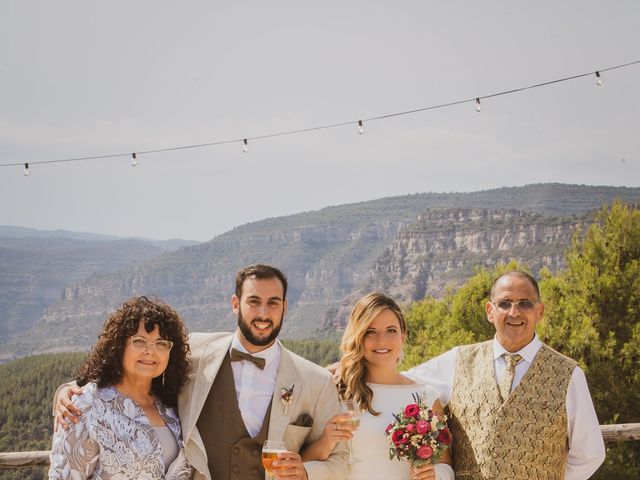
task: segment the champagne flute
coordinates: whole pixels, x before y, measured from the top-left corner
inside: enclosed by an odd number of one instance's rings
[[[262,463],[267,473],[267,477],[269,480],[273,479],[273,462],[276,460],[279,453],[286,452],[288,451],[285,442],[272,440],[265,440],[262,450]]]
[[[343,412],[350,414],[350,419],[339,422],[341,424],[352,425],[355,431],[357,431],[359,427],[360,423],[360,408],[359,403],[352,399],[348,399],[341,402]],[[361,462],[361,460],[353,456],[352,440],[349,440],[348,444],[349,456],[348,460],[348,464],[353,464]]]

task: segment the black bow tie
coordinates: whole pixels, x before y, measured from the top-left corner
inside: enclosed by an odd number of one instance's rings
[[[267,361],[263,358],[260,358],[238,350],[234,348],[231,349],[230,357],[232,362],[246,360],[251,362],[255,364],[255,366],[261,370],[263,370]]]

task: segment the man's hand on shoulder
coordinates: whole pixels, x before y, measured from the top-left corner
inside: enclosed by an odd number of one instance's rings
[[[74,395],[78,395],[82,394],[82,389],[73,384],[63,384],[56,392],[54,399],[53,416],[54,414],[54,430],[55,432],[60,425],[66,431],[72,423],[75,424],[79,422],[79,418],[82,414],[82,411],[74,405],[71,399]]]
[[[334,384],[338,384],[339,380],[340,380],[341,368],[340,362],[336,362],[331,364],[326,367],[333,377]]]

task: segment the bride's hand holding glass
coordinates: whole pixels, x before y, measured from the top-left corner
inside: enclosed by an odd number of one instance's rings
[[[349,415],[348,419],[339,423],[337,426],[338,429],[347,428],[351,428],[351,432],[358,429],[360,424],[360,417],[361,411],[359,403],[351,399],[341,401],[341,408],[345,414]],[[354,457],[353,453],[351,439],[347,442],[349,453],[348,464],[358,463],[362,460]]]

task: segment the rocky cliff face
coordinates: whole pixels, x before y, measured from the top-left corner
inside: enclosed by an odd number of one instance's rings
[[[554,271],[563,266],[565,249],[569,246],[576,219],[545,217],[524,211],[488,209],[450,209],[423,213],[418,218],[416,224],[400,232],[377,260],[371,265],[368,278],[356,291],[343,298],[332,319],[324,318],[338,328],[345,325],[350,310],[359,297],[370,291],[380,291],[385,292],[400,302],[407,303],[421,299],[426,295],[441,296],[447,288],[459,286],[472,273],[474,268],[482,266],[489,267],[501,262],[506,263],[513,259],[526,264],[536,273],[544,266]]]

